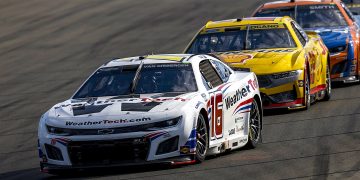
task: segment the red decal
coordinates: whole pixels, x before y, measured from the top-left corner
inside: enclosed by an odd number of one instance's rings
[[[223,102],[222,93],[220,92],[215,92],[215,93],[210,95],[210,99],[207,104],[210,109],[211,117],[211,136],[212,138],[216,137],[217,138],[221,138],[223,135],[223,119],[222,114],[223,116],[223,109],[222,111]]]

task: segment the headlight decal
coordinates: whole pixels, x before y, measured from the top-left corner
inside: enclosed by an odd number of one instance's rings
[[[294,70],[296,71],[292,71],[277,73],[266,75],[260,75],[258,76],[258,80],[260,88],[270,88],[293,82],[296,82],[301,74],[302,74],[303,70]]]
[[[170,134],[168,132],[164,131],[160,132],[157,132],[148,134],[143,137],[146,139],[150,139],[148,140],[152,141],[158,138],[159,137],[160,137],[166,134]]]

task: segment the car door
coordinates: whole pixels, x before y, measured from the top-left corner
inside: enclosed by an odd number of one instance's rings
[[[200,64],[199,68],[205,82],[209,89],[208,91],[207,112],[208,110],[209,127],[210,125],[209,132],[210,138],[209,147],[217,146],[221,143],[223,143],[225,139],[229,140],[245,136],[244,135],[243,131],[244,123],[245,118],[245,114],[241,114],[236,116],[233,115],[233,111],[240,102],[240,88],[243,84],[239,83],[238,81],[230,82],[230,78],[233,73],[231,69],[220,61],[210,60],[203,60]],[[237,130],[236,122],[239,126]]]
[[[209,129],[210,141],[209,143],[210,147],[215,143],[221,141],[224,136],[224,129],[223,106],[223,96],[222,92],[217,89],[224,84],[224,82],[220,74],[213,65],[210,60],[206,59],[200,62],[199,65],[200,72],[205,82],[205,86],[208,86],[208,98],[207,107],[209,123]]]
[[[319,50],[314,44],[314,43],[316,43],[309,39],[307,35],[303,29],[294,21],[291,24],[296,34],[300,41],[303,46],[303,50],[305,55],[305,57],[308,61],[309,65],[310,87],[310,88],[314,88],[316,86],[317,82],[321,80],[321,70],[322,66],[321,62],[321,58]]]

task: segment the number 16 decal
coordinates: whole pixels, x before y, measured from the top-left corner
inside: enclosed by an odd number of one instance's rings
[[[222,138],[223,136],[223,119],[222,115],[223,113],[222,109],[223,103],[221,90],[210,94],[210,98],[207,104],[209,116],[209,118],[211,121],[211,139],[215,139]]]

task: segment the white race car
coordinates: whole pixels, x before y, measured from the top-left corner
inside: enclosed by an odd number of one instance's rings
[[[70,99],[55,105],[41,117],[38,130],[38,146],[41,170],[50,173],[58,173],[65,169],[78,169],[107,166],[115,166],[156,163],[184,164],[202,162],[206,156],[220,153],[226,150],[236,149],[244,146],[255,147],[261,138],[262,118],[262,108],[256,75],[251,72],[234,71],[225,64],[215,57],[208,55],[151,55],[113,60],[103,65],[92,74]]]

